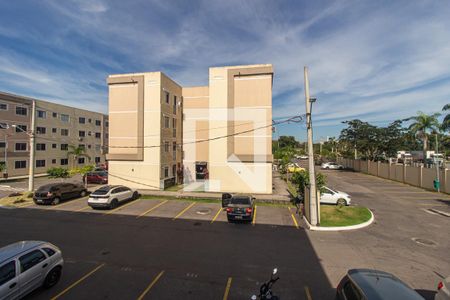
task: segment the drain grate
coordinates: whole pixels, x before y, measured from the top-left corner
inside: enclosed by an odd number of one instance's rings
[[[431,240],[420,238],[412,238],[412,240],[418,244],[426,246],[436,246],[437,244],[437,243]]]

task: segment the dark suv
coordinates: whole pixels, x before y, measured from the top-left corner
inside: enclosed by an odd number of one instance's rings
[[[336,290],[336,299],[341,300],[355,299],[356,300],[379,300],[390,299],[403,300],[401,299],[415,300],[424,299],[419,294],[393,275],[383,271],[367,269],[350,269],[339,284]]]
[[[254,200],[256,199],[250,196],[240,195],[233,195],[226,193],[222,194],[222,207],[226,208],[227,216],[228,221],[241,220],[252,221],[254,213],[254,205],[255,207]]]
[[[78,197],[83,197],[87,195],[87,191],[85,187],[79,184],[67,183],[54,183],[41,186],[36,190],[34,194],[33,199],[36,204],[52,204],[56,205],[62,200]]]

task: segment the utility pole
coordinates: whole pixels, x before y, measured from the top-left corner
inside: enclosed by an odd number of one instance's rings
[[[309,167],[309,177],[310,181],[309,194],[310,221],[311,225],[316,226],[318,225],[318,212],[317,195],[314,164],[313,138],[311,116],[311,101],[309,91],[308,69],[305,65],[304,70],[304,78],[305,94],[306,116],[307,131],[308,153],[309,159],[308,163]]]
[[[435,160],[436,172],[436,177],[437,183],[436,181],[437,192],[440,192],[440,162],[438,159],[438,153],[439,155],[438,148],[438,135],[437,131],[435,136],[436,148],[436,154],[434,160]]]
[[[28,190],[32,192],[34,189],[34,179],[35,157],[35,121],[36,105],[36,101],[34,100],[32,101],[31,116],[31,120],[30,141],[30,152],[29,179]]]

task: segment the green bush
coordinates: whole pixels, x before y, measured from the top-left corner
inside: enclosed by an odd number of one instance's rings
[[[294,185],[298,188],[298,192],[304,197],[305,187],[306,186],[310,184],[309,177],[309,172],[306,170],[301,170],[301,171],[293,173],[291,180]],[[324,186],[326,185],[326,177],[322,174],[320,173],[316,173],[316,183],[317,189],[322,191]]]
[[[67,169],[60,167],[52,167],[47,170],[47,175],[48,173],[50,177],[55,178],[65,178],[69,177],[69,172]]]

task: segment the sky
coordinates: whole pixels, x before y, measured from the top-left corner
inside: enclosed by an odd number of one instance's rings
[[[276,119],[305,113],[303,68],[308,65],[311,96],[318,98],[313,108],[314,140],[321,140],[329,136],[338,136],[345,120],[358,119],[380,126],[414,115],[420,110],[429,113],[440,111],[450,100],[450,2],[446,0],[426,1],[419,0],[411,1],[318,1],[288,0],[206,1],[90,0],[0,1],[0,90],[86,109],[107,113],[107,92],[106,77],[111,74],[152,71],[162,71],[183,86],[208,85],[208,68],[214,66],[271,63],[274,68],[273,95],[273,115]],[[306,127],[296,123],[276,126],[275,138],[280,135],[293,135],[302,141],[306,137]]]

